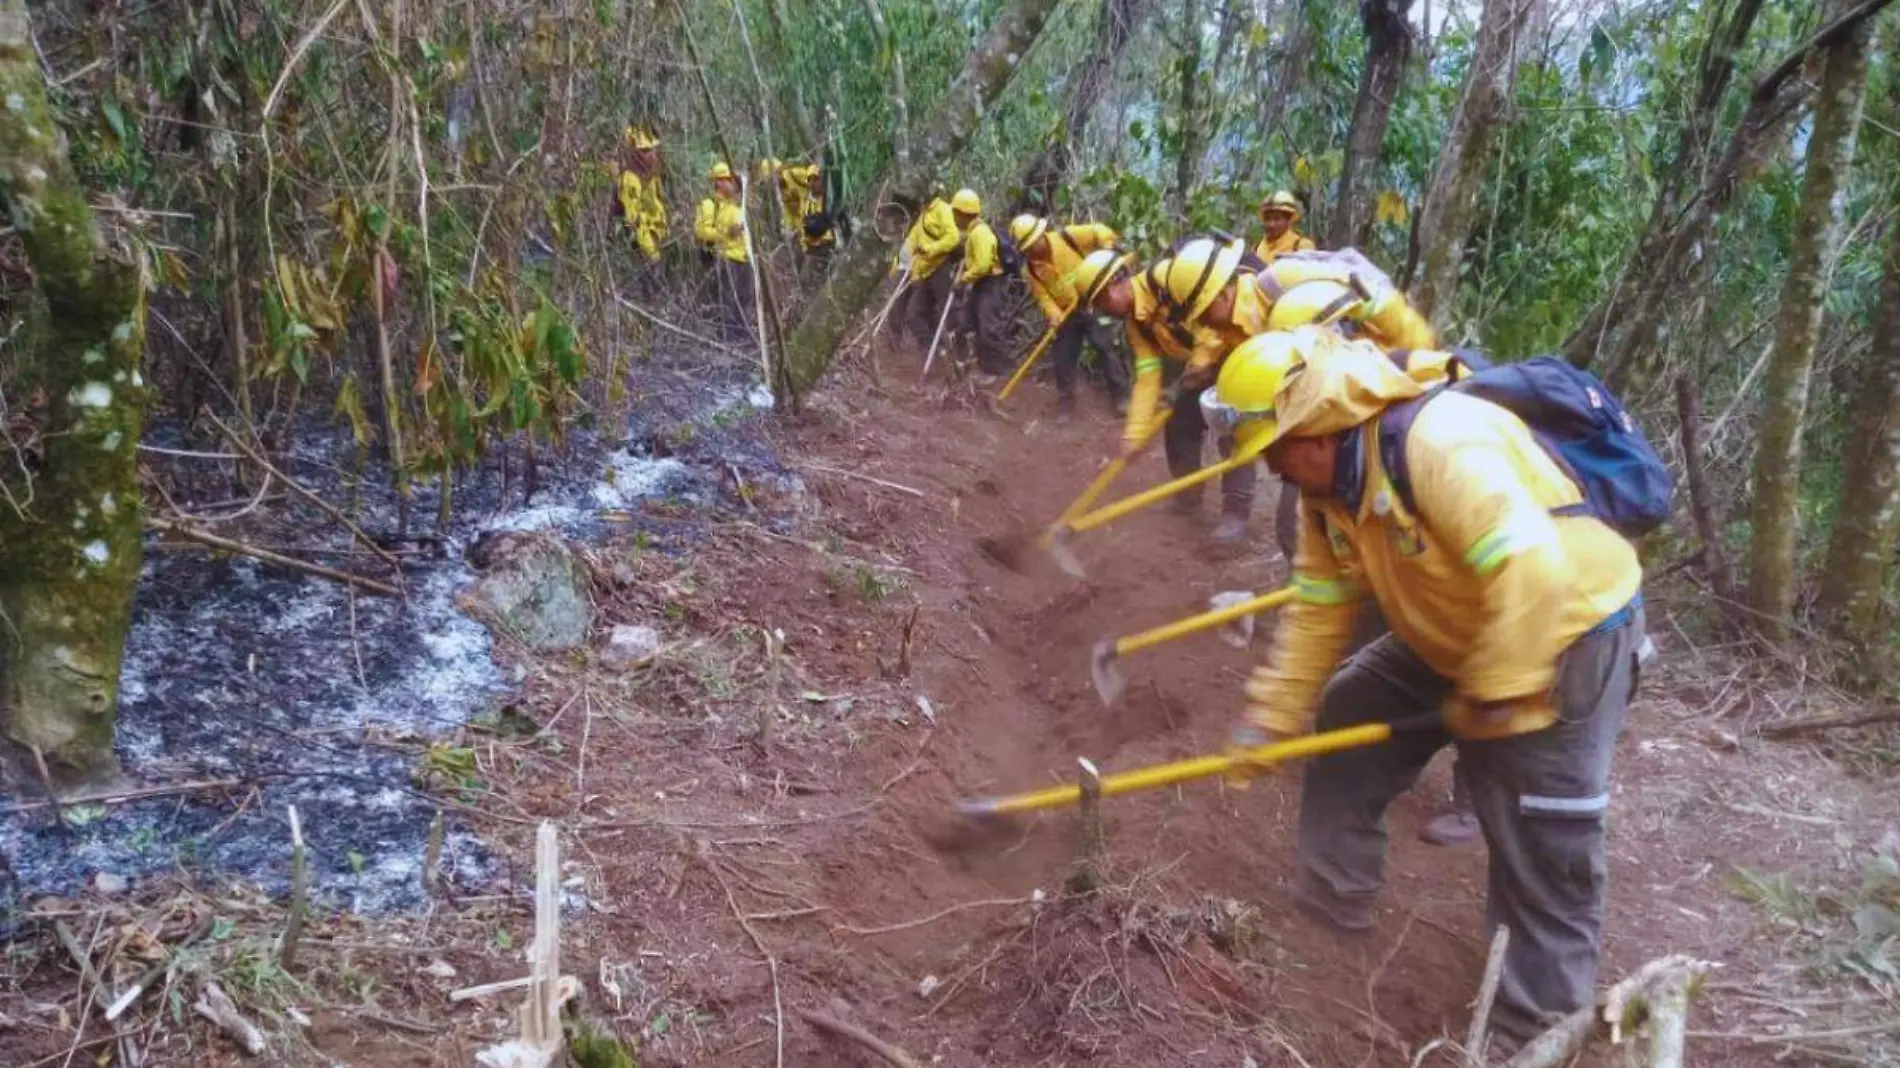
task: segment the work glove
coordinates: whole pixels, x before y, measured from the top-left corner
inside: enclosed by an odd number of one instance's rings
[[[1238,758],[1252,750],[1284,740],[1290,736],[1267,730],[1251,719],[1244,719],[1233,728],[1223,752],[1230,757]],[[1278,774],[1280,764],[1243,760],[1228,775],[1228,784],[1237,789],[1245,789],[1256,776]]]

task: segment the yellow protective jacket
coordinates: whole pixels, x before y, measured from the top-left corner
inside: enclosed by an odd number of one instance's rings
[[[1263,261],[1270,265],[1280,256],[1291,252],[1316,250],[1317,246],[1312,239],[1289,228],[1277,241],[1263,236],[1255,250],[1256,255]]]
[[[810,182],[821,173],[820,165],[814,164],[778,166],[777,171],[779,197],[788,227],[798,246],[808,251],[817,248],[830,246],[835,243],[834,232],[828,228],[815,239],[805,232],[804,222],[807,216],[822,213],[825,209],[823,195],[810,189]]]
[[[657,261],[668,229],[668,214],[661,190],[661,178],[657,175],[646,177],[632,170],[624,170],[619,174],[618,199],[624,221],[631,233],[640,252],[650,261]]]
[[[1550,698],[1562,654],[1574,641],[1631,603],[1640,589],[1641,568],[1631,544],[1593,516],[1552,516],[1552,509],[1580,502],[1580,492],[1516,415],[1499,406],[1463,393],[1443,393],[1420,409],[1404,443],[1417,514],[1407,511],[1379,465],[1376,422],[1360,429],[1365,487],[1355,510],[1338,499],[1302,497],[1293,582],[1299,597],[1283,611],[1268,663],[1255,671],[1246,688],[1250,718],[1269,731],[1292,734],[1310,731],[1320,691],[1349,647],[1357,601],[1371,591],[1393,632],[1456,689],[1444,712],[1448,728],[1464,736],[1500,737],[1544,729],[1556,721]],[[1512,702],[1506,722],[1481,729],[1473,714],[1476,703]]]
[[[910,256],[910,275],[913,282],[920,282],[928,278],[946,261],[954,255],[961,245],[963,236],[956,224],[955,215],[948,202],[942,198],[934,198],[924,209],[908,233],[905,244]]]
[[[999,239],[993,229],[986,221],[978,217],[964,234],[964,256],[958,278],[959,283],[967,285],[1002,273]]]
[[[1227,340],[1223,333],[1203,323],[1190,328],[1169,323],[1145,273],[1132,275],[1133,305],[1125,330],[1135,374],[1122,437],[1129,446],[1146,438],[1155,420],[1163,414],[1164,359],[1189,366],[1213,353],[1224,354]]]
[[[696,212],[695,235],[700,244],[710,252],[732,262],[743,263],[749,262],[745,230],[745,218],[743,207],[737,202],[716,194],[700,201]]]
[[[1051,325],[1063,321],[1079,298],[1071,278],[1083,259],[1093,251],[1114,247],[1119,239],[1117,233],[1105,224],[1083,223],[1049,228],[1046,234],[1049,256],[1041,262],[1031,260],[1027,263],[1026,278],[1032,296]]]

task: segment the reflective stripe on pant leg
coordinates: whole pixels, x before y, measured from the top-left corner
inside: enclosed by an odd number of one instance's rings
[[[1309,763],[1304,775],[1297,847],[1302,863],[1318,883],[1343,902],[1366,902],[1383,887],[1387,836],[1385,810],[1392,800],[1410,787],[1434,753],[1450,740],[1443,730],[1404,731],[1386,743],[1326,756]],[[1397,720],[1440,707],[1452,687],[1394,635],[1386,635],[1365,647],[1341,665],[1323,691],[1315,729],[1323,731],[1365,722]]]
[[[1599,966],[1607,869],[1604,821],[1615,741],[1625,721],[1641,614],[1634,624],[1579,640],[1562,658],[1555,695],[1560,721],[1548,729],[1506,739],[1462,744],[1459,764],[1490,849],[1487,912],[1492,924],[1509,924],[1513,933],[1494,1017],[1499,1029],[1520,1037],[1536,1031],[1545,1018],[1581,1007],[1592,999]]]

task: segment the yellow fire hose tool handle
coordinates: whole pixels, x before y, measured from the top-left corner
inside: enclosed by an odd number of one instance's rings
[[[1384,743],[1393,736],[1395,725],[1381,722],[1361,725],[1294,738],[1232,754],[1211,755],[1145,767],[1100,778],[1100,795],[1105,797],[1158,788],[1238,772],[1254,766],[1268,767],[1294,760],[1309,758]],[[1069,785],[1003,797],[970,799],[959,803],[957,811],[968,816],[990,816],[1011,815],[1075,805],[1081,800],[1081,786]]]
[[[1066,319],[1048,327],[1039,340],[999,392],[997,398],[998,403],[1006,401],[1054,340]]]

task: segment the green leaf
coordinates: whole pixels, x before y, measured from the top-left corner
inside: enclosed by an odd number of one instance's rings
[[[366,864],[366,857],[358,851],[353,850],[346,852],[346,859],[352,871],[357,874],[361,874]]]
[[[107,122],[114,134],[121,144],[129,142],[128,129],[125,115],[119,103],[114,98],[108,97],[101,101],[101,108]]]

